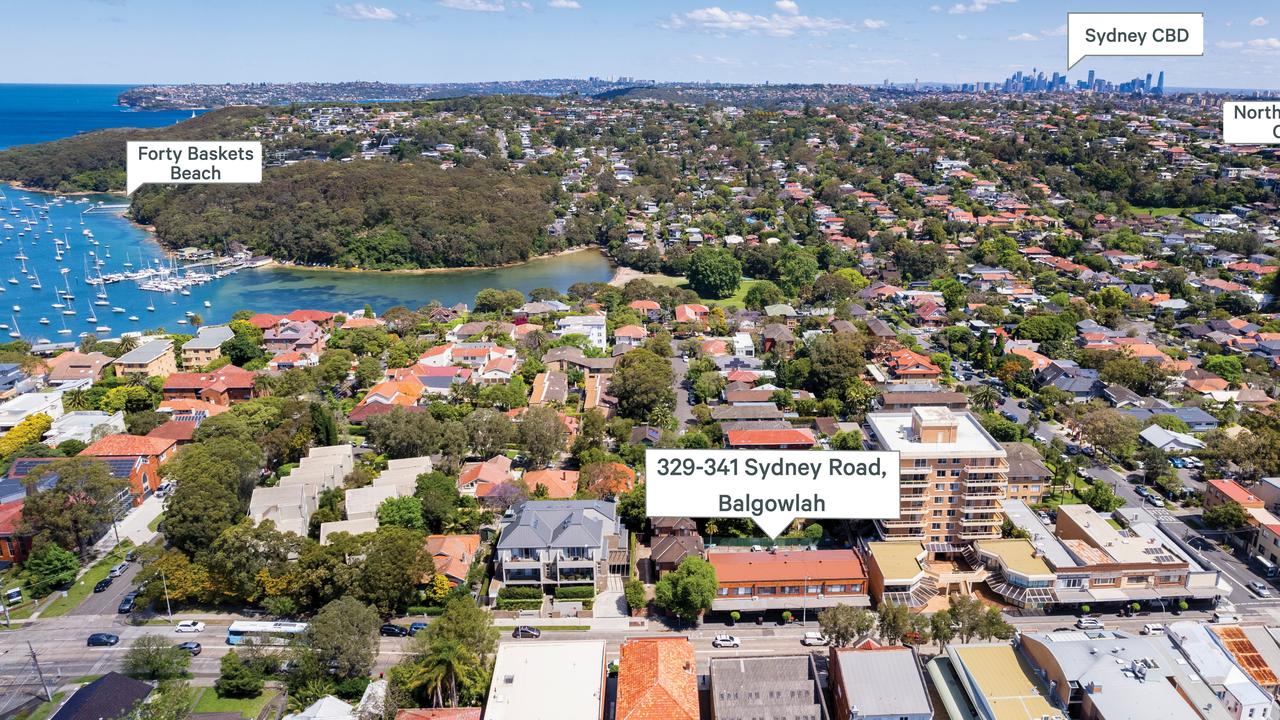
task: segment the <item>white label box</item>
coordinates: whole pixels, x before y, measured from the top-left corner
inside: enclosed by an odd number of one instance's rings
[[[260,183],[262,176],[262,144],[258,141],[127,141],[127,173],[126,194],[130,195],[142,184]]]
[[[1087,56],[1202,56],[1204,52],[1204,28],[1203,13],[1194,12],[1068,12],[1068,70]]]
[[[652,449],[646,450],[646,510],[649,517],[750,518],[771,537],[778,537],[796,518],[817,519],[897,519],[900,512],[900,453],[861,451],[737,450],[702,450]]]

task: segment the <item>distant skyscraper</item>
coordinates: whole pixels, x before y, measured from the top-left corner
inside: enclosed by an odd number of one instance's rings
[[[1088,85],[1091,90],[1094,86],[1095,78],[1095,71],[1091,69],[1088,74]]]
[[[1152,88],[1151,82],[1152,82],[1152,73],[1147,73],[1145,77],[1145,84],[1143,89],[1146,91],[1150,91]]]
[[[1160,94],[1164,94],[1165,75],[1163,70],[1161,70],[1158,75],[1157,90]]]

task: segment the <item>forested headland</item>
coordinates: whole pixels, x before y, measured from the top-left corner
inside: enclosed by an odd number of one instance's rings
[[[158,128],[114,128],[85,133],[49,142],[15,147],[0,151],[0,180],[16,182],[27,187],[62,192],[96,192],[123,191],[125,187],[126,145],[128,141],[149,140],[162,141],[240,139],[251,125],[263,116],[263,109],[252,107],[235,107],[212,111],[168,127]]]
[[[505,172],[481,166],[441,169],[433,164],[374,160],[348,163],[305,162],[266,170],[261,185],[212,185],[150,186],[136,193],[131,211],[136,221],[154,226],[160,241],[171,247],[196,246],[225,251],[243,247],[255,253],[300,264],[379,269],[395,269],[502,265],[560,248],[560,241],[549,238],[545,228],[552,219],[552,200],[555,184],[547,178]]]

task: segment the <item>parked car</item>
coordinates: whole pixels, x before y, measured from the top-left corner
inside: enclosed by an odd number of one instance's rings
[[[1164,625],[1153,623],[1149,623],[1144,625],[1140,632],[1143,635],[1164,635],[1165,633]]]
[[[175,628],[175,632],[182,633],[201,633],[205,628],[205,623],[201,621],[188,620],[179,622]]]
[[[109,588],[113,581],[113,577],[107,577],[97,583],[94,587],[93,592],[95,593],[99,593],[103,592]]]
[[[133,549],[128,551],[125,557],[125,562],[127,563],[136,561],[138,554],[137,549]]]
[[[198,656],[202,650],[202,646],[199,642],[191,641],[186,641],[175,646],[175,648],[189,652],[191,656]]]
[[[135,591],[126,594],[122,599],[118,607],[118,613],[121,614],[131,613],[135,606],[138,593]]]
[[[106,633],[93,633],[88,637],[87,646],[91,647],[106,646],[113,646],[119,643],[119,636],[114,634]]]
[[[110,569],[108,577],[113,579],[119,577],[128,569],[128,562],[121,562]]]
[[[718,634],[713,638],[712,643],[713,647],[720,648],[740,648],[740,640],[734,636],[726,634]]]
[[[809,631],[804,633],[801,641],[804,646],[824,646],[829,644],[829,640],[821,632]]]
[[[1239,624],[1240,620],[1239,616],[1230,612],[1223,612],[1215,611],[1210,621],[1215,624]]]
[[[1163,507],[1164,503],[1164,499],[1153,493],[1145,496],[1145,502],[1151,505],[1159,507]]]
[[[1252,581],[1247,583],[1246,582],[1246,587],[1260,598],[1269,598],[1273,596],[1271,592],[1265,583],[1258,581]]]
[[[380,631],[380,635],[387,637],[407,637],[410,633],[409,629],[403,626],[392,623],[386,623],[381,626]]]
[[[530,638],[539,638],[541,635],[541,631],[536,628],[528,626],[517,626],[512,633],[512,637],[517,639]]]
[[[1088,616],[1078,618],[1074,626],[1078,629],[1085,630],[1101,630],[1106,628],[1104,624],[1099,618]]]
[[[428,625],[427,623],[418,621],[419,622],[412,622],[409,627],[408,630],[410,636],[414,636],[420,631],[426,628]]]

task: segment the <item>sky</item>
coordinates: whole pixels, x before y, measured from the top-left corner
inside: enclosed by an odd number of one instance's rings
[[[663,81],[777,82],[964,82],[1000,80],[1018,70],[1066,71],[1066,15],[1069,10],[1199,11],[1205,14],[1205,57],[1086,59],[1070,71],[1072,81],[1092,70],[1114,82],[1165,69],[1169,87],[1280,88],[1280,3],[1237,0],[1191,2],[1132,0],[1122,8],[1047,0],[979,0],[868,2],[857,0],[365,0],[3,0],[5,26],[29,32],[5,32],[7,67],[0,81],[38,83],[188,83],[372,80],[391,82],[432,82],[628,76]]]

